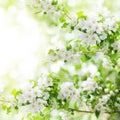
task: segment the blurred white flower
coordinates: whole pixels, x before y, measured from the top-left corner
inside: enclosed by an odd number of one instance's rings
[[[86,78],[88,79],[80,83],[80,86],[82,86],[82,89],[85,90],[96,90],[94,89],[98,88],[98,84],[91,78]]]
[[[73,84],[72,82],[65,82],[61,84],[60,87],[60,91],[58,95],[58,99],[62,99],[62,100],[66,99],[67,100],[72,98],[76,93],[76,89]]]
[[[106,104],[110,97],[110,95],[108,94],[104,95],[103,95],[101,99],[100,97],[98,104],[96,105],[96,109],[102,111],[102,112],[106,110],[105,104]]]
[[[44,100],[48,100],[50,96],[50,94],[48,92],[44,92],[42,93],[43,97]]]
[[[53,85],[52,79],[44,76],[45,77],[40,78],[38,81],[38,87],[43,88],[45,88]]]
[[[103,104],[107,104],[105,103],[109,100],[110,96],[108,93],[107,95],[103,95],[102,98],[99,99],[99,102]]]
[[[107,58],[103,58],[103,63],[102,64],[104,68],[110,69],[111,67],[111,65],[108,59]]]
[[[47,102],[41,99],[37,99],[36,101],[26,106],[27,108],[27,112],[30,112],[35,113],[41,111],[47,104]]]
[[[91,78],[92,77],[97,76],[101,75],[100,74],[98,70],[97,66],[92,63],[88,63],[88,64],[83,63],[82,65],[82,69],[81,67],[80,71],[78,71],[78,73],[80,76],[85,75],[90,73]]]
[[[60,116],[62,120],[71,120],[72,119],[70,115],[63,113],[65,112],[60,112],[59,115]]]
[[[112,44],[112,47],[116,50],[120,51],[120,40],[116,41]]]

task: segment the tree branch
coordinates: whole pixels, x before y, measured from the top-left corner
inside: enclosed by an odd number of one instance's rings
[[[81,110],[74,109],[72,108],[68,108],[70,109],[77,112],[86,113],[96,113],[93,111]],[[103,113],[111,114],[116,113],[120,113],[120,111],[106,111]]]
[[[0,100],[0,102],[5,103],[3,102],[8,103],[10,102],[5,100]]]

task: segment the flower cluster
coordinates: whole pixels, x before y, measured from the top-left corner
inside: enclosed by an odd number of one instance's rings
[[[79,93],[80,91],[75,88],[72,82],[64,82],[64,83],[60,85],[60,91],[58,97],[58,99],[62,99],[62,100],[66,99],[66,100],[74,98],[74,99],[78,99],[76,98],[79,97]]]
[[[59,10],[62,9],[63,3],[63,1],[59,0],[29,0],[31,1],[27,1],[28,5],[30,5],[30,6],[35,13],[40,13],[41,11],[42,14],[46,14],[53,20],[57,19],[55,18],[59,19],[63,13],[63,12]],[[52,19],[51,17],[52,15]]]
[[[83,90],[93,90],[94,91],[98,86],[96,82],[92,79],[91,78],[87,78],[87,80],[82,82],[81,87],[82,85]]]
[[[72,62],[77,63],[79,62],[80,64],[80,53],[75,53],[72,51],[67,50],[64,48],[65,49],[61,49],[57,50],[59,49],[55,50],[51,49],[49,52],[48,56],[47,56],[49,60],[53,62],[57,61],[70,62],[68,63]]]
[[[80,32],[79,31],[79,36],[81,40],[82,43],[88,45],[93,45],[91,46],[98,44],[102,41],[106,40],[110,34],[111,35],[114,32],[116,32],[118,28],[119,27],[117,23],[118,20],[119,19],[114,16],[110,15],[108,16],[110,17],[102,15],[101,16],[100,11],[96,14],[97,13],[91,13],[93,14],[89,13],[84,15],[84,13],[80,12],[78,15],[77,21],[78,22],[73,25],[74,30],[79,30]],[[81,19],[78,19],[79,18],[79,14],[80,14]]]

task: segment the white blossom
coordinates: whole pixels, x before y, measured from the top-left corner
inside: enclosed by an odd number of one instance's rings
[[[109,99],[110,97],[110,95],[108,93],[107,95],[103,95],[101,99],[100,97],[98,104],[96,105],[96,109],[101,111],[105,111],[106,109],[105,105]]]
[[[22,105],[22,104],[27,102],[31,102],[35,99],[36,95],[35,95],[31,86],[27,86],[26,88],[22,90],[22,93],[17,96],[18,102],[18,104]]]
[[[48,92],[44,92],[42,93],[43,97],[44,100],[48,100],[50,96],[50,94]]]
[[[110,96],[108,93],[107,95],[103,95],[102,98],[99,99],[99,102],[103,104],[107,104],[105,103],[109,100]]]
[[[53,84],[52,79],[47,77],[43,77],[39,79],[38,82],[38,87],[42,88],[52,86]]]
[[[100,39],[103,40],[107,38],[107,34],[104,32],[102,32],[100,36]]]
[[[91,78],[86,78],[88,79],[82,82],[81,83],[82,89],[85,90],[96,90],[94,89],[98,88],[98,86],[96,82]]]
[[[66,99],[71,99],[76,93],[76,89],[73,84],[72,82],[65,82],[61,84],[60,87],[60,91],[58,95],[58,98],[63,100],[65,99],[68,100]]]
[[[119,67],[120,65],[120,58],[118,58],[117,63]]]
[[[26,106],[27,107],[27,111],[30,112],[35,113],[41,111],[47,104],[47,102],[41,99],[37,99],[36,101]]]
[[[83,63],[82,65],[82,69],[81,67],[80,71],[78,71],[78,74],[81,76],[88,74],[90,74],[91,77],[97,76],[101,75],[100,74],[96,65],[92,63],[88,63],[88,64]]]
[[[120,40],[116,41],[112,44],[112,47],[116,50],[120,51]]]
[[[63,113],[65,112],[60,112],[59,115],[60,116],[62,120],[71,120],[71,116],[67,114]]]
[[[103,58],[103,63],[102,64],[104,68],[110,69],[111,67],[111,65],[108,59],[107,58]]]

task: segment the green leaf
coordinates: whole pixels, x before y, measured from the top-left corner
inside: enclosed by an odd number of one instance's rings
[[[3,105],[2,108],[4,110],[8,113],[7,114],[11,112],[11,106]]]
[[[17,110],[19,109],[18,106],[13,107]]]
[[[100,114],[100,111],[98,110],[95,111],[95,116],[98,118]]]
[[[79,79],[79,77],[76,73],[73,77],[73,80],[76,82],[74,83],[78,83]]]
[[[58,3],[58,1],[56,0],[52,0],[52,5],[57,5]]]
[[[71,30],[74,30],[74,26],[71,26]]]
[[[64,24],[63,22],[62,28],[66,28],[69,24],[65,22]]]
[[[77,106],[77,102],[75,102],[74,105],[74,109],[79,109],[78,104]]]
[[[82,66],[81,64],[76,64],[75,67],[76,70],[80,70]]]
[[[20,90],[13,89],[11,92],[12,95],[16,98],[17,95],[22,94],[22,91]]]
[[[55,53],[54,52],[54,50],[52,49],[50,49],[48,53],[49,54]]]
[[[79,19],[80,18],[85,18],[86,20],[87,17],[84,13],[83,11],[80,11],[76,13]]]
[[[69,109],[70,100],[67,100],[64,105],[64,107],[66,110]]]
[[[59,20],[62,24],[63,23],[67,21],[66,20],[64,17],[60,17]]]
[[[66,46],[67,51],[69,51],[72,47],[70,44]]]

